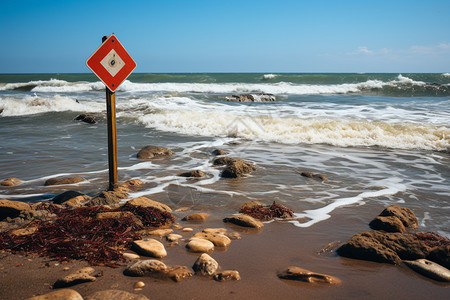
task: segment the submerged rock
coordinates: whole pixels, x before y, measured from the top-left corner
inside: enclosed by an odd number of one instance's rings
[[[226,178],[238,178],[250,173],[256,169],[252,163],[239,159],[227,157],[218,157],[213,162],[214,165],[225,165],[225,167],[219,176]]]
[[[220,149],[214,149],[216,150],[212,151],[212,155],[218,156],[221,155],[227,155],[228,153]]]
[[[325,175],[317,173],[314,173],[306,171],[300,173],[301,175],[302,176],[315,179],[321,180],[327,183],[328,179]]]
[[[264,94],[260,93],[262,94],[250,94],[232,95],[231,97],[227,97],[226,100],[232,102],[271,102],[276,101],[276,97],[271,94]]]
[[[92,115],[85,113],[79,115],[73,120],[76,120],[84,122],[89,124],[93,124],[97,123],[95,117]]]
[[[203,171],[199,170],[192,170],[194,171],[190,171],[179,173],[178,176],[183,177],[189,177],[198,178],[205,177],[206,175]]]
[[[163,157],[169,157],[173,154],[171,150],[163,147],[149,145],[142,148],[137,154],[137,158],[142,159],[160,158]]]
[[[338,284],[342,282],[339,279],[333,276],[317,273],[295,266],[291,266],[286,270],[278,274],[278,277],[282,279],[295,280],[300,281],[317,284]]]
[[[80,182],[85,181],[85,179],[81,177],[77,176],[75,177],[71,177],[65,178],[59,179],[61,178],[51,178],[47,180],[44,184],[45,186],[62,185],[71,184],[75,184]]]
[[[83,195],[85,195],[81,193],[76,191],[69,190],[71,191],[66,191],[54,197],[51,201],[56,204],[62,204],[67,201],[73,198]]]
[[[8,178],[8,179],[1,181],[0,184],[2,186],[14,186],[20,184],[22,181],[20,179],[16,178]]]
[[[414,261],[403,261],[406,265],[415,271],[429,278],[439,281],[446,282],[450,282],[450,270],[436,263],[426,259],[419,259]]]

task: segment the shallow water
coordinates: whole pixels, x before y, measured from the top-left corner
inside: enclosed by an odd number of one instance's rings
[[[301,220],[293,223],[299,229],[316,226],[324,221],[338,216],[345,207],[358,207],[358,218],[367,222],[380,212],[369,208],[398,204],[411,208],[418,216],[421,230],[434,231],[449,235],[450,162],[449,149],[450,94],[448,88],[450,77],[438,74],[431,78],[417,73],[410,76],[378,74],[362,77],[319,74],[307,76],[299,74],[266,76],[262,74],[236,74],[233,82],[231,74],[168,74],[166,79],[160,74],[159,82],[149,75],[133,78],[123,84],[117,94],[119,180],[138,178],[147,183],[144,189],[134,193],[129,197],[147,196],[175,207],[186,206],[194,210],[207,210],[219,217],[236,211],[240,203],[250,200],[259,200],[267,204],[275,201],[292,208]],[[68,189],[94,194],[105,188],[108,180],[107,147],[104,95],[101,83],[90,77],[74,74],[75,81],[44,78],[12,79],[0,85],[0,165],[1,179],[16,177],[25,181],[16,187],[0,187],[0,197],[14,200],[33,201],[48,199]],[[217,148],[225,150],[232,156],[255,162],[257,169],[250,175],[241,179],[220,179],[220,170],[212,165],[212,151]],[[232,103],[225,100],[232,93],[257,92],[275,92],[276,103]],[[135,155],[145,145],[165,146],[175,151],[171,158],[140,162]],[[53,187],[42,186],[47,178],[80,175],[87,180],[76,185]],[[82,111],[98,114],[99,122],[93,126],[72,120]],[[177,176],[181,171],[200,169],[208,174],[205,179],[189,179]],[[300,176],[303,170],[325,175],[330,181],[324,182]]]

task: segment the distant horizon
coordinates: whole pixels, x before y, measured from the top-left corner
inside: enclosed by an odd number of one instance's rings
[[[449,74],[450,76],[450,71],[446,72],[383,72],[276,72],[272,71],[262,72],[249,72],[245,71],[239,72],[222,72],[217,72],[133,72],[130,76],[134,74],[362,74],[424,74]],[[84,72],[20,72],[0,73],[0,75],[41,75],[74,74],[83,74],[87,75],[92,74],[93,76],[97,76],[94,73],[88,71]]]

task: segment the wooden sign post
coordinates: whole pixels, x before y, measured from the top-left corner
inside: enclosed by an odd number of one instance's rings
[[[108,139],[108,154],[109,176],[109,190],[114,189],[118,185],[117,158],[117,142],[116,123],[115,100],[115,91],[119,86],[131,73],[137,65],[113,33],[112,35],[103,37],[101,46],[90,56],[86,63],[88,66],[106,86],[107,121]]]

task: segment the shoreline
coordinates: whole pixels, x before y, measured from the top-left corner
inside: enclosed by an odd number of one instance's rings
[[[107,289],[117,289],[146,296],[152,299],[245,299],[272,299],[276,298],[295,299],[319,298],[348,299],[402,298],[421,299],[425,298],[442,299],[448,294],[448,284],[437,282],[421,276],[402,264],[398,266],[346,258],[339,256],[333,252],[317,253],[329,243],[349,240],[348,229],[352,228],[353,233],[368,230],[368,224],[358,218],[360,207],[343,207],[339,215],[310,227],[300,229],[284,221],[276,221],[266,224],[260,232],[251,231],[223,223],[221,219],[214,215],[203,224],[179,221],[179,224],[193,228],[193,232],[185,233],[175,230],[185,237],[189,237],[207,227],[214,228],[224,227],[231,231],[240,231],[242,239],[232,241],[227,251],[213,251],[211,256],[219,263],[221,270],[238,270],[242,279],[238,281],[219,282],[209,279],[195,276],[188,280],[177,283],[148,277],[130,277],[122,275],[127,263],[117,268],[94,266],[95,271],[104,273],[95,281],[76,285],[71,287],[85,297],[94,292]],[[4,287],[0,292],[0,299],[24,299],[32,296],[51,292],[50,286],[59,278],[88,265],[86,262],[78,261],[63,263],[33,256],[25,257],[2,252],[0,262],[0,281]],[[277,273],[290,266],[298,266],[315,272],[328,274],[336,277],[343,282],[338,285],[312,286],[306,283],[283,280],[277,277]],[[199,254],[191,253],[186,250],[183,242],[171,248],[164,242],[168,255],[161,260],[169,266],[180,265],[191,267]],[[134,290],[133,285],[142,280],[146,285],[140,290]],[[50,266],[44,266],[47,261]],[[369,209],[366,205],[363,209]]]

